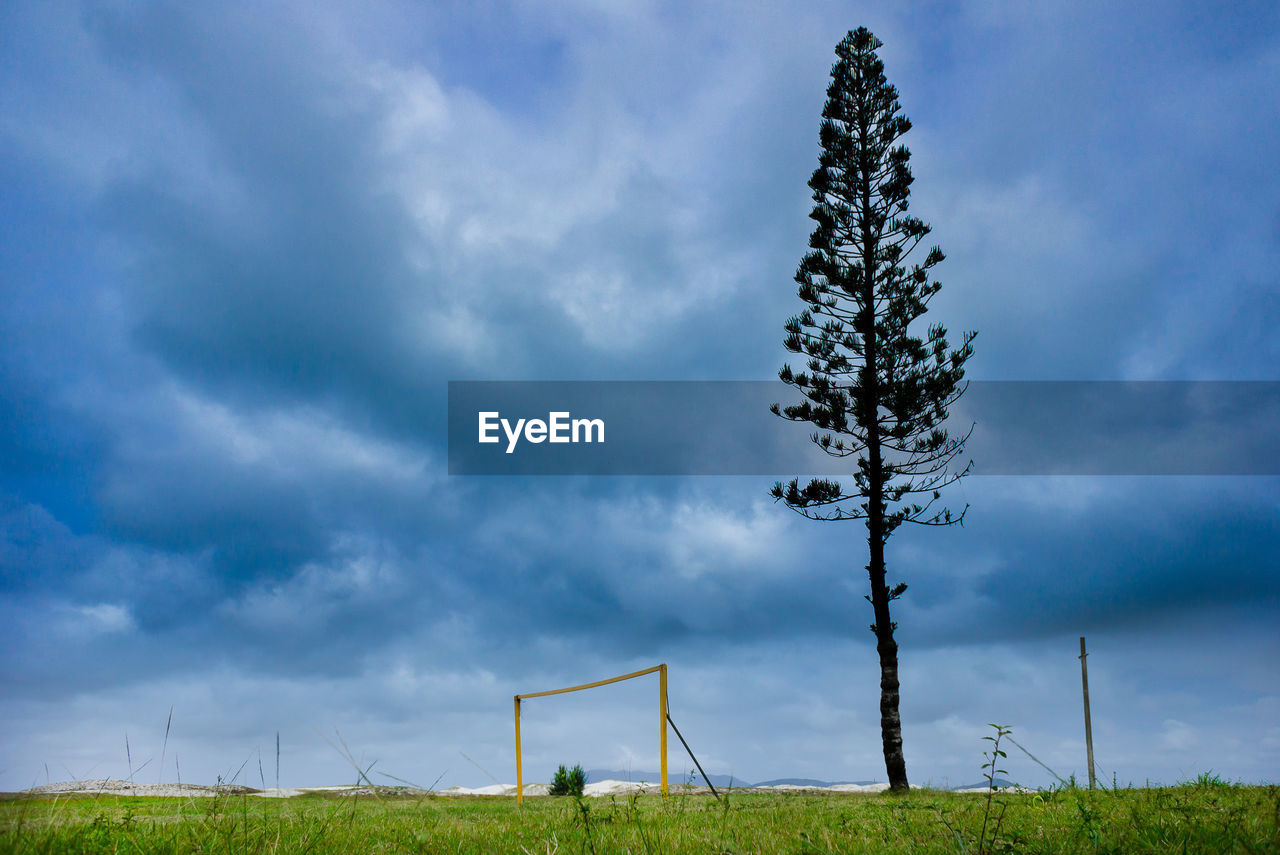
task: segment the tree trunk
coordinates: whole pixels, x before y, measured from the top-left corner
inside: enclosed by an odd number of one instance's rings
[[[857,182],[861,205],[859,227],[861,242],[862,280],[860,284],[862,313],[858,325],[864,348],[865,370],[860,376],[863,411],[861,422],[867,429],[868,496],[867,517],[871,598],[875,620],[874,626],[881,669],[881,727],[883,752],[891,791],[904,792],[909,789],[902,746],[897,655],[897,644],[893,637],[894,625],[891,620],[884,554],[886,509],[884,497],[885,475],[880,429],[881,378],[876,327],[876,284],[882,225],[873,221],[873,176],[879,165],[880,153],[875,150],[871,132],[872,115],[864,100],[860,105],[858,119],[858,157]]]
[[[909,788],[905,765],[899,708],[899,687],[897,645],[893,635],[895,626],[890,617],[889,600],[889,589],[885,582],[884,541],[881,533],[883,516],[873,514],[868,518],[870,561],[868,565],[871,587],[871,597],[875,619],[873,629],[876,635],[881,673],[881,692],[880,703],[882,746],[891,791],[906,792]]]
[[[882,747],[891,791],[904,792],[909,789],[902,744],[901,723],[899,711],[899,687],[897,646],[894,636],[895,625],[890,616],[890,590],[886,583],[885,546],[885,516],[884,487],[885,477],[878,424],[873,420],[868,430],[869,496],[867,521],[869,552],[868,569],[874,617],[873,631],[876,635],[881,673],[881,695],[880,702]],[[875,397],[878,391],[873,383],[867,394]]]

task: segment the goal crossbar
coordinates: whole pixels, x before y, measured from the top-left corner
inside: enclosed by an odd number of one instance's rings
[[[655,673],[659,674],[660,752],[661,793],[665,796],[668,792],[667,753],[667,666],[665,663],[653,667],[606,679],[570,687],[539,692],[514,695],[514,714],[517,782],[517,803],[522,804],[523,794],[520,712],[522,700],[574,692],[598,687]]]

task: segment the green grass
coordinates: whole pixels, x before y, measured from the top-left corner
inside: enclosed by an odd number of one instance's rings
[[[200,799],[109,797],[11,797],[0,802],[0,852],[95,853],[399,853],[736,853],[1058,853],[1280,852],[1280,787],[1242,787],[1206,776],[1181,786],[1157,789],[1058,790],[1031,794],[998,794],[987,816],[985,796],[916,789],[907,795],[731,793],[726,803],[704,794],[591,799],[532,797],[520,809],[511,798],[410,796],[303,796],[280,801],[240,795]],[[1004,812],[997,836],[991,839],[997,811]],[[978,840],[987,819],[986,846]]]

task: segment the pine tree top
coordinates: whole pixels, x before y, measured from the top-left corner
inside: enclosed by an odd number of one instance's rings
[[[855,492],[847,492],[836,482],[817,479],[801,490],[797,482],[775,486],[774,496],[805,515],[826,519],[867,518],[870,509],[847,502],[873,494],[899,507],[888,516],[886,536],[902,521],[943,525],[959,519],[946,510],[931,511],[939,489],[967,474],[947,468],[968,437],[951,437],[943,425],[950,405],[964,392],[964,364],[972,353],[973,333],[966,333],[959,348],[950,348],[943,325],[931,325],[923,337],[910,330],[941,286],[931,272],[946,257],[936,245],[910,267],[907,260],[930,232],[929,225],[907,213],[913,177],[909,167],[910,151],[898,141],[912,128],[876,52],[883,44],[866,27],[850,31],[837,47],[819,131],[819,162],[809,181],[814,204],[810,216],[817,223],[794,278],[806,309],[786,321],[784,347],[805,357],[805,370],[796,372],[784,364],[779,378],[802,392],[806,401],[773,411],[791,420],[811,422],[819,430],[810,437],[826,454],[856,459]],[[922,504],[909,500],[919,492],[933,497]]]

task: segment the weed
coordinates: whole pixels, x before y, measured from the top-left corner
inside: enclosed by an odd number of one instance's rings
[[[1194,780],[1188,781],[1183,784],[1185,786],[1207,789],[1222,788],[1228,788],[1234,786],[1232,783],[1222,778],[1211,770],[1199,774]]]
[[[590,807],[586,799],[579,793],[575,795],[577,814],[584,832],[584,840],[582,852],[590,851],[594,855],[596,851],[591,829],[591,818]],[[560,766],[562,772],[564,767]]]
[[[998,760],[1008,757],[1006,753],[1000,749],[1000,740],[1011,732],[1011,728],[1003,725],[989,724],[996,731],[994,736],[989,735],[982,738],[992,742],[991,750],[983,754],[989,758],[989,762],[983,766],[984,776],[988,782],[982,828],[979,837],[979,854],[993,853],[1008,803],[1000,802],[1000,810],[989,842],[986,835],[991,814],[994,794],[998,788],[995,782],[997,775],[1008,774],[1007,770],[997,768]]]

